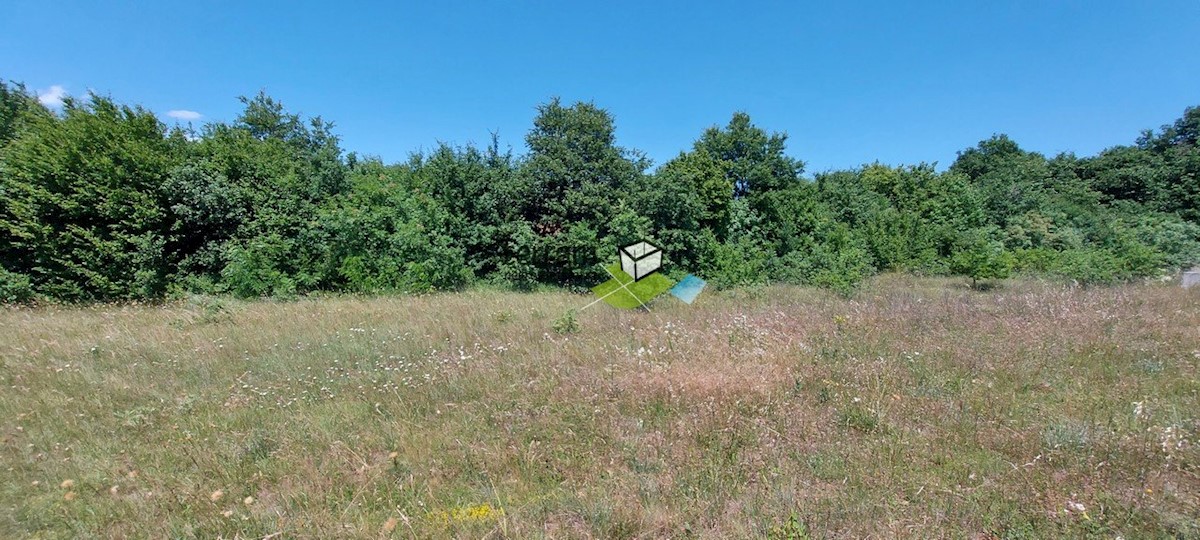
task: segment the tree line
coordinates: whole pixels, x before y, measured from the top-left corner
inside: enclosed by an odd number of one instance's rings
[[[199,130],[163,124],[152,112],[99,95],[67,100],[59,112],[46,108],[22,84],[0,82],[0,302],[149,300],[183,292],[284,297],[318,291],[366,293],[448,290],[484,283],[527,290],[540,284],[584,288],[605,280],[600,264],[612,260],[618,245],[644,238],[663,248],[670,273],[693,272],[722,287],[782,281],[852,292],[864,278],[881,271],[968,276],[972,281],[1005,278],[1015,271],[1098,285],[1160,274],[1200,262],[1200,108],[1188,108],[1175,123],[1143,132],[1133,145],[1117,146],[1086,158],[1064,153],[1048,159],[1000,134],[964,150],[944,173],[927,164],[891,166],[878,163],[803,177],[804,163],[787,155],[785,135],[758,128],[744,112],[702,132],[690,148],[655,169],[639,151],[616,146],[612,115],[591,103],[564,104],[557,98],[539,106],[521,156],[501,147],[495,135],[486,147],[447,145],[393,164],[343,151],[329,121],[295,115],[265,93],[242,99],[244,110],[232,123],[208,123]]]

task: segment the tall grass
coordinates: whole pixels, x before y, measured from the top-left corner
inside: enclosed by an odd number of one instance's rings
[[[0,537],[378,537],[603,538],[898,537],[1199,537],[1200,293],[1157,284],[1083,290],[1022,281],[983,294],[952,281],[883,275],[852,300],[805,288],[775,287],[754,293],[706,293],[692,306],[665,300],[635,312],[600,305],[572,314],[572,332],[555,331],[555,321],[591,300],[578,294],[480,291],[406,298],[327,298],[278,303],[196,299],[163,306],[11,309],[0,313]]]

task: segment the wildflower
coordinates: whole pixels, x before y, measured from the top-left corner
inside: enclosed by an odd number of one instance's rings
[[[383,529],[385,533],[390,533],[396,528],[398,524],[398,520],[394,517],[390,517],[383,525]]]
[[[504,515],[503,509],[493,507],[489,504],[485,503],[480,505],[465,507],[454,508],[448,511],[432,512],[431,516],[444,523],[449,523],[453,521],[484,521],[497,518]]]
[[[77,495],[74,491],[70,491],[66,493],[65,493],[63,497],[65,501],[73,501],[77,496]]]
[[[235,513],[231,510],[227,510],[223,512],[222,511],[222,515],[227,518],[231,517]]]
[[[389,453],[389,459],[396,460],[394,459],[398,458],[399,454],[397,451],[393,451]]]
[[[118,485],[114,485],[110,487],[109,491],[111,495],[117,495],[119,491],[119,487]]]
[[[243,499],[243,503],[247,506],[248,506],[252,505],[255,501],[254,497],[252,496],[248,496]]]
[[[60,485],[60,487],[64,489],[69,489],[73,487],[75,483],[74,480],[70,479],[65,479]]]
[[[1167,458],[1170,459],[1174,457],[1175,451],[1185,449],[1189,444],[1189,442],[1177,425],[1172,425],[1164,428],[1158,428],[1161,447],[1163,452],[1167,454]]]
[[[225,493],[221,490],[217,489],[219,490],[214,491],[210,496],[210,500],[215,503],[219,501],[224,497]]]

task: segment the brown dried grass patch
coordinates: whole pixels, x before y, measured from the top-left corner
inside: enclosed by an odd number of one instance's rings
[[[771,363],[745,362],[738,363],[695,360],[691,361],[677,361],[666,365],[656,364],[642,366],[638,370],[622,374],[618,379],[618,388],[646,396],[661,395],[699,399],[726,399],[744,397],[764,397],[776,392],[791,382],[787,369]]]

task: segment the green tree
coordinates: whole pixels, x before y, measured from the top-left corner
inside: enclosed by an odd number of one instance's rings
[[[736,112],[725,128],[712,127],[706,130],[694,146],[694,150],[705,152],[717,160],[721,166],[727,181],[727,188],[733,196],[739,198],[755,193],[761,193],[789,187],[797,182],[804,167],[804,163],[785,155],[787,135],[782,133],[768,133],[753,124],[747,112]]]
[[[0,152],[0,191],[4,194],[0,216],[0,229],[5,232],[4,261],[7,270],[28,276],[36,291],[51,297],[69,300],[111,300],[155,297],[165,291],[170,265],[164,250],[168,226],[160,195],[162,185],[182,157],[183,134],[170,132],[149,110],[120,105],[108,98],[93,95],[87,103],[67,102],[61,117],[45,113],[25,115],[22,128]]]
[[[1152,153],[1162,160],[1162,170],[1157,177],[1156,191],[1152,194],[1154,207],[1162,211],[1176,213],[1185,219],[1200,223],[1200,141],[1200,107],[1188,107],[1180,118],[1170,125],[1163,126],[1159,132],[1147,131],[1138,141],[1138,148]]]
[[[224,270],[234,253],[242,257],[239,267],[246,267],[248,260],[272,270],[263,276],[284,276],[290,284],[277,290],[301,292],[322,288],[326,273],[315,267],[324,248],[320,237],[313,234],[312,225],[324,201],[348,190],[348,168],[331,125],[318,118],[306,120],[287,112],[281,103],[262,93],[253,98],[241,98],[245,108],[233,124],[210,124],[204,128],[202,139],[189,146],[187,166],[174,172],[167,197],[172,219],[170,244],[173,256],[181,262],[182,280],[227,280],[231,273]],[[257,254],[247,260],[245,253]],[[244,293],[255,289],[240,287]]]
[[[333,197],[323,206],[310,233],[311,243],[320,247],[321,252],[312,266],[326,287],[341,288],[357,292],[423,292],[458,288],[470,282],[474,276],[462,247],[452,234],[455,222],[451,213],[429,194],[411,186],[413,181],[405,176],[407,171],[365,167],[353,174],[353,187],[349,193]]]
[[[427,157],[419,156],[410,162],[414,189],[429,195],[449,212],[448,233],[464,252],[473,274],[485,275],[495,271],[501,261],[509,259],[513,254],[504,249],[505,223],[521,219],[525,205],[529,204],[527,187],[522,185],[511,152],[500,152],[498,140],[494,136],[491,145],[482,151],[472,146],[456,148],[443,144]]]
[[[971,278],[973,287],[978,288],[981,280],[1005,279],[1010,277],[1014,262],[1014,258],[1011,253],[1007,252],[1001,242],[992,239],[995,235],[995,230],[976,230],[963,234],[962,245],[953,257],[953,267],[955,271]]]
[[[17,136],[26,122],[30,120],[30,116],[48,116],[52,114],[38,103],[35,96],[28,92],[24,86],[18,83],[8,84],[0,78],[0,148]]]
[[[640,214],[648,220],[646,238],[652,238],[664,251],[664,265],[676,269],[695,269],[703,249],[703,235],[705,231],[719,240],[727,237],[730,224],[730,207],[732,196],[720,164],[705,151],[694,151],[681,154],[658,169],[655,174],[646,178],[641,187],[631,194],[631,203],[623,203],[622,211]]]
[[[1151,201],[1166,180],[1163,176],[1167,173],[1163,157],[1143,148],[1119,146],[1104,150],[1098,155],[1083,161],[1080,171],[1086,180],[1109,201],[1118,200],[1128,200],[1142,203]]]
[[[1045,202],[1045,181],[1051,174],[1045,157],[1040,154],[1024,151],[1011,139],[1005,135],[999,135],[981,142],[975,147],[962,151],[950,168],[951,172],[961,174],[980,190],[988,222],[999,227],[1006,226],[1008,218],[1041,208]]]
[[[209,162],[198,160],[174,167],[161,188],[161,196],[169,213],[170,226],[166,246],[168,256],[176,265],[177,279],[213,277],[223,269],[225,243],[237,235],[239,229],[249,216],[251,206],[245,199],[247,194],[236,186]]]
[[[961,152],[948,172],[929,165],[888,166],[877,163],[802,179],[803,163],[786,155],[786,136],[756,127],[744,112],[703,132],[691,147],[647,176],[648,159],[616,145],[613,117],[590,102],[566,106],[556,99],[541,106],[526,139],[528,154],[520,159],[500,150],[497,136],[486,149],[443,145],[395,165],[342,152],[330,122],[298,116],[264,93],[242,99],[244,110],[233,122],[206,124],[199,133],[167,129],[152,113],[102,97],[67,101],[60,114],[45,108],[21,84],[0,82],[0,300],[113,300],[157,297],[171,287],[250,296],[299,294],[317,290],[417,292],[460,287],[481,279],[527,289],[538,283],[591,285],[605,278],[600,263],[612,260],[614,247],[645,238],[664,248],[668,270],[697,272],[719,286],[784,281],[821,286],[849,294],[876,269],[938,274],[961,273],[978,282],[1005,277],[1014,269],[1056,275],[1090,285],[1148,276],[1200,262],[1200,108],[1155,131],[1145,131],[1134,145],[1109,148],[1090,158],[1063,153],[1049,160],[1000,134]]]
[[[543,280],[563,284],[592,284],[604,274],[600,269],[602,249],[601,239],[608,237],[617,202],[638,185],[649,162],[639,155],[616,146],[612,116],[608,112],[590,103],[577,103],[567,108],[555,99],[539,107],[533,128],[525,138],[530,152],[520,172],[529,188],[530,205],[525,216],[542,239],[539,243],[542,250],[534,260]]]

